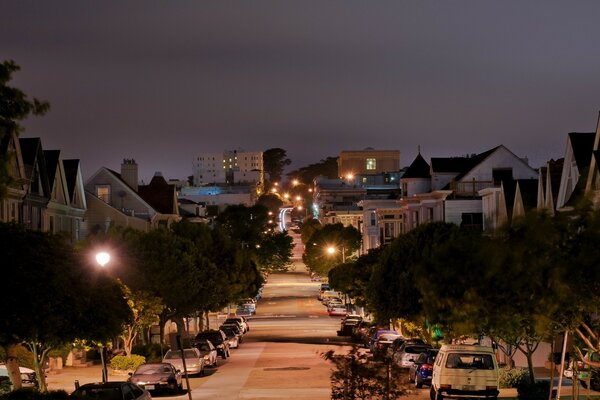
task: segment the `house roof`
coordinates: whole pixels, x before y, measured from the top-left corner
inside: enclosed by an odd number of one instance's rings
[[[502,146],[498,146],[494,148],[479,154],[468,157],[457,157],[435,158],[431,158],[431,169],[433,172],[444,173],[455,173],[459,175],[454,179],[458,180],[465,175],[471,170],[499,148]]]
[[[430,179],[431,177],[430,170],[430,166],[421,155],[419,152],[415,159],[404,173],[400,179],[413,178],[419,178]]]
[[[35,163],[41,144],[40,138],[19,138],[20,145],[21,147],[21,151],[24,163],[28,165],[32,165]]]
[[[515,199],[517,183],[519,187],[524,208],[526,210],[534,209],[537,205],[538,179],[521,179],[517,180],[507,180],[503,181],[503,185],[505,196],[506,205],[510,215],[512,213]]]
[[[71,159],[69,160],[63,160],[63,165],[65,174],[69,197],[71,199],[73,199],[75,189],[77,181],[77,174],[78,174],[80,159]]]
[[[572,132],[568,134],[573,152],[573,155],[575,159],[577,166],[580,171],[589,166],[591,162],[592,153],[595,139],[595,132]]]
[[[55,187],[54,186],[54,181],[56,176],[56,172],[58,168],[60,155],[60,150],[44,150],[44,156],[46,164],[46,168],[48,172],[48,180],[51,188]]]
[[[157,211],[164,214],[173,214],[177,208],[175,203],[176,201],[176,189],[175,185],[168,184],[163,176],[156,174],[154,176],[148,185],[140,185],[138,188],[138,195],[141,197]]]
[[[546,187],[545,183],[547,178],[548,168],[549,166],[550,170],[550,182],[552,191],[552,195],[553,203],[556,204],[560,187],[563,166],[564,162],[564,158],[561,158],[557,160],[553,160],[548,161],[547,166],[540,168],[540,178],[543,183],[542,188],[544,191],[544,196],[547,196],[547,193],[545,193]]]

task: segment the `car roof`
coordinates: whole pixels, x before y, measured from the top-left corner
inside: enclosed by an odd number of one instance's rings
[[[106,388],[120,387],[124,384],[127,384],[131,382],[123,381],[110,381],[108,382],[97,382],[84,384],[79,387],[80,388],[85,388],[83,389],[98,387],[108,387]]]

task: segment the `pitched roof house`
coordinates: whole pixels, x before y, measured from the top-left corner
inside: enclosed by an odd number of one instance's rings
[[[572,132],[568,134],[560,185],[555,205],[557,210],[572,205],[584,194],[589,170],[592,162],[592,157],[596,132],[586,132],[582,133]]]
[[[170,185],[160,176],[155,176],[149,185],[139,185],[137,165],[134,160],[125,159],[121,166],[121,174],[103,166],[85,182],[85,191],[88,207],[83,228],[82,227],[84,237],[95,231],[105,231],[114,226],[130,227],[143,231],[148,231],[160,226],[166,226],[181,219],[177,206],[175,185]]]

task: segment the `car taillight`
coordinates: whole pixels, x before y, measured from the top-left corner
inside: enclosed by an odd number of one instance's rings
[[[496,390],[497,388],[497,386],[486,386],[486,390]]]
[[[422,364],[420,368],[421,370],[430,371],[434,368],[433,367],[431,364]]]
[[[448,390],[452,389],[452,385],[448,384],[443,384],[441,385],[440,386],[440,390]]]

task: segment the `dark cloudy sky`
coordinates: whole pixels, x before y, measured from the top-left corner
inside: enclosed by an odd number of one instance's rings
[[[50,101],[52,108],[48,115],[29,121],[24,136],[41,136],[46,149],[61,149],[65,158],[81,158],[86,177],[102,166],[118,169],[122,158],[135,158],[140,166],[141,178],[148,180],[156,170],[169,178],[190,176],[193,156],[200,152],[240,148],[250,151],[284,147],[296,168],[352,148],[400,149],[402,166],[411,163],[420,144],[424,158],[479,153],[502,143],[536,167],[548,159],[563,157],[568,131],[595,131],[600,103],[600,1],[484,1],[397,1],[138,1],[56,1],[0,0],[0,59],[14,59],[22,68],[12,83],[32,95]]]

